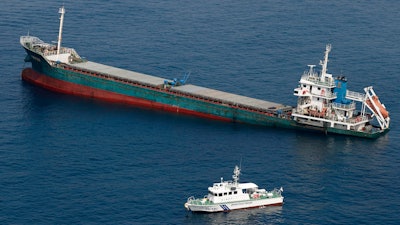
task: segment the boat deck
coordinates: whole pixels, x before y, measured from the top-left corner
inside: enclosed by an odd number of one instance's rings
[[[78,68],[96,73],[102,74],[106,74],[112,76],[134,81],[153,86],[158,86],[163,85],[165,79],[132,71],[127,70],[106,65],[89,61],[86,61],[86,62],[70,64],[68,65]]]
[[[278,103],[271,102],[253,98],[216,90],[199,86],[188,84],[180,86],[174,86],[169,88],[171,91],[195,97],[208,99],[225,104],[236,106],[243,106],[267,112],[275,112],[279,110],[283,112],[287,112],[291,111],[292,107]],[[86,62],[69,64],[70,66],[98,74],[103,74],[112,77],[136,82],[155,87],[162,87],[166,79],[141,73],[136,72],[114,67],[89,61]]]

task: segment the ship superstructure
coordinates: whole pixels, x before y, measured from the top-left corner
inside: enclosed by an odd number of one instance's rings
[[[331,45],[327,44],[324,59],[320,64],[322,68],[320,73],[315,72],[314,65],[309,65],[309,70],[304,73],[299,82],[299,87],[294,90],[294,95],[298,96],[297,107],[293,109],[292,117],[297,123],[317,127],[323,127],[326,131],[335,130],[351,131],[364,132],[373,132],[373,130],[385,130],[389,129],[390,117],[384,105],[380,102],[373,89],[372,86],[364,88],[365,94],[347,90],[347,79],[343,76],[339,76],[335,78],[327,72],[328,57],[331,50]],[[380,127],[375,127],[370,123],[375,117]],[[357,103],[361,105],[361,110],[357,110]],[[371,112],[367,112],[367,107]]]

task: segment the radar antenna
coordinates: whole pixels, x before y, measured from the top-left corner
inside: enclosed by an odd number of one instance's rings
[[[232,177],[234,181],[234,184],[237,185],[239,180],[240,172],[240,168],[236,165],[233,172],[234,174],[233,173]]]

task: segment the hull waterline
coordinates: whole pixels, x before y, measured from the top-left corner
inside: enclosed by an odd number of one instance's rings
[[[37,72],[31,68],[24,68],[21,74],[22,79],[27,82],[55,92],[71,95],[77,96],[97,99],[102,100],[113,103],[119,103],[151,109],[155,109],[177,113],[179,113],[201,117],[211,119],[229,122],[233,121],[230,119],[216,116],[176,107],[147,100],[124,95],[112,92],[81,85],[76,84],[52,78],[44,74]]]

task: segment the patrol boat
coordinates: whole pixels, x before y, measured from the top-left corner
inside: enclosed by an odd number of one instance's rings
[[[212,187],[208,187],[208,194],[202,198],[196,198],[193,196],[189,197],[187,201],[184,205],[187,210],[194,212],[223,212],[240,209],[253,208],[257,208],[267,206],[278,206],[283,204],[284,197],[282,196],[283,188],[278,189],[276,188],[271,191],[268,191],[264,189],[260,189],[255,183],[239,183],[240,170],[239,166],[235,166],[232,177],[234,181],[224,181],[222,177],[220,183],[214,183]]]

